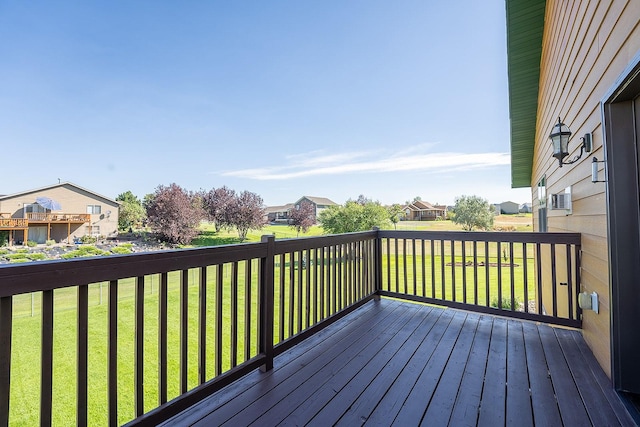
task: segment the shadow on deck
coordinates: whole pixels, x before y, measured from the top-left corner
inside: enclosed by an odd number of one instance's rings
[[[167,421],[164,425],[319,425],[416,425],[421,424],[466,426],[527,425],[635,425],[578,331],[531,322],[385,299],[369,303],[275,358],[274,369],[265,373],[256,370]]]

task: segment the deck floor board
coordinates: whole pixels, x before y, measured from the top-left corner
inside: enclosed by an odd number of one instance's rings
[[[265,373],[255,371],[167,421],[166,425],[238,426],[303,425],[478,425],[596,425],[635,425],[583,340],[580,331],[554,328],[541,324],[385,299],[367,304],[277,357],[272,371]]]

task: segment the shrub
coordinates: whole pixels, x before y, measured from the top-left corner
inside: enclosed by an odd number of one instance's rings
[[[27,246],[30,247],[36,247],[38,243],[34,241],[29,240],[28,242],[27,240]]]
[[[30,262],[30,260],[26,258],[18,258],[20,259],[16,259],[10,260],[10,263],[14,264],[17,263],[21,263]]]
[[[13,251],[16,253],[28,253],[29,251],[28,249],[24,248],[20,248]]]
[[[69,259],[81,257],[103,256],[111,254],[110,252],[104,251],[100,249],[93,246],[87,245],[89,246],[82,246],[75,250],[66,253],[60,256],[64,259]]]
[[[9,251],[5,249],[0,249],[0,256],[4,255],[9,253]]]
[[[46,246],[51,246],[57,242],[54,239],[50,239],[45,242]]]
[[[33,253],[31,254],[27,254],[26,257],[31,260],[34,261],[39,261],[47,259],[47,256],[43,253]]]
[[[85,244],[93,244],[97,242],[97,237],[87,235],[80,237],[80,241]]]
[[[506,297],[502,298],[494,297],[491,301],[491,307],[499,308],[497,307],[499,307],[503,309],[511,310],[511,299],[510,297]],[[514,297],[514,306],[515,310],[518,310],[520,306],[521,302],[518,297]]]
[[[128,254],[132,253],[132,250],[129,248],[121,246],[116,246],[111,249],[111,252],[115,254]]]
[[[28,260],[28,254],[22,253],[16,253],[12,254],[8,254],[4,255],[4,258],[8,260],[14,260],[23,259]]]

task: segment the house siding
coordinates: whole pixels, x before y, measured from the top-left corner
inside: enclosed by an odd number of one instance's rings
[[[92,214],[90,224],[71,224],[71,237],[81,237],[88,233],[87,225],[94,227],[99,227],[99,235],[108,236],[117,232],[118,222],[118,212],[119,206],[115,201],[102,197],[71,184],[62,184],[60,185],[16,194],[15,196],[3,198],[0,202],[0,212],[10,213],[13,218],[24,218],[24,206],[35,203],[37,197],[49,197],[59,202],[62,208],[60,212],[78,214],[86,214],[88,205],[101,205],[101,214]],[[67,238],[67,224],[52,224],[51,233],[51,238],[59,242]],[[23,238],[22,232],[16,232],[16,239]],[[38,224],[37,226],[47,227],[44,224]]]
[[[539,204],[536,185],[546,174],[547,194],[561,193],[571,185],[572,199],[572,215],[560,210],[548,210],[548,231],[580,232],[582,236],[581,286],[583,291],[599,293],[600,313],[583,311],[583,332],[585,339],[603,368],[611,377],[610,322],[610,297],[605,183],[591,183],[592,158],[604,159],[601,101],[640,49],[640,8],[632,1],[601,2],[597,1],[548,1],[546,6],[545,29],[541,62],[539,94],[533,168],[531,179],[534,225],[538,231]],[[573,133],[569,144],[570,154],[567,159],[573,159],[580,152],[580,137],[590,131],[593,136],[593,151],[584,156],[575,164],[559,167],[556,159],[552,157],[552,148],[548,136],[559,116]],[[543,262],[543,272],[550,268],[549,263]]]

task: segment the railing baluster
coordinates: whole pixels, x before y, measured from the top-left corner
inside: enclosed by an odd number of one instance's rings
[[[328,301],[328,297],[326,291],[325,277],[326,265],[325,256],[326,248],[322,246],[319,250],[320,259],[319,260],[319,282],[320,286],[319,307],[319,317],[317,321],[319,321],[325,318],[325,301],[329,302]]]
[[[497,243],[496,255],[497,259],[497,270],[498,292],[497,290],[498,296],[498,309],[502,310],[503,299],[502,286],[502,266],[501,247],[501,243],[499,240]]]
[[[552,304],[553,308],[552,312],[554,317],[557,317],[557,313],[558,309],[557,304],[557,280],[556,261],[556,257],[555,244],[552,243],[550,246],[551,250],[551,276]]]
[[[451,254],[451,272],[452,284],[451,282],[452,290],[452,296],[451,300],[456,302],[456,273],[455,275],[456,267],[455,244],[455,240],[451,240],[450,242]]]
[[[463,294],[463,303],[467,303],[467,285],[466,262],[466,241],[462,240],[461,242],[462,248],[462,255],[461,253],[462,259],[462,274]]]
[[[289,317],[288,321],[289,331],[289,337],[293,336],[295,332],[294,330],[295,312],[295,267],[294,269],[295,257],[294,252],[292,252],[288,254],[289,256],[289,299],[288,303],[289,307]]]
[[[485,306],[488,307],[490,306],[490,274],[489,270],[490,266],[489,242],[485,240],[485,291],[486,297],[485,302]]]
[[[159,368],[158,384],[159,388],[159,405],[163,404],[167,402],[167,365],[168,359],[167,340],[168,318],[168,274],[165,272],[160,274],[159,281],[159,297],[158,314],[159,330],[158,334]]]
[[[223,335],[223,298],[224,264],[217,264],[216,291],[216,315],[215,338],[215,363],[216,369],[215,368],[216,377],[222,373],[222,367],[223,345],[222,341]]]
[[[322,298],[320,293],[319,276],[318,266],[319,252],[319,248],[315,248],[313,251],[313,285],[314,293],[313,314],[312,316],[314,325],[319,321],[319,308],[320,302]]]
[[[252,275],[251,260],[245,260],[245,314],[244,325],[245,336],[244,349],[245,347],[244,359],[245,361],[251,359],[251,314],[252,298],[251,300],[252,288],[251,283]]]
[[[417,264],[416,251],[416,243],[415,239],[411,239],[412,243],[412,251],[413,283],[413,295],[417,295],[417,267],[416,262]]]
[[[189,275],[189,270],[184,269],[181,273],[180,290],[180,389],[182,394],[186,393],[188,386],[187,379],[188,381],[188,297]]]
[[[331,315],[337,312],[338,304],[338,287],[337,283],[338,273],[338,253],[337,246],[333,246],[329,249],[332,251],[331,259],[332,277],[332,282],[331,286],[332,292],[332,300]]]
[[[109,300],[108,304],[109,318],[108,322],[109,326],[108,351],[108,398],[109,426],[119,426],[117,414],[118,380],[118,371],[117,366],[118,350],[117,341],[118,331],[117,327],[118,317],[118,280],[111,280],[109,283]]]
[[[536,259],[537,281],[537,310],[538,314],[543,314],[542,295],[542,269],[541,265],[542,261],[541,250],[541,245],[538,241],[536,244]]]
[[[426,276],[425,255],[425,240],[421,238],[421,258],[422,276],[421,274],[422,280],[422,297],[426,296]]]
[[[515,305],[515,283],[514,260],[514,253],[513,242],[509,242],[509,251],[510,273],[510,281],[511,303],[511,310],[514,311],[516,310]]]
[[[53,363],[53,333],[54,311],[54,290],[42,291],[42,338],[41,361],[41,397],[40,426],[50,426],[52,421],[52,385]]]
[[[279,324],[279,343],[285,340],[285,282],[285,254],[280,254],[280,267],[279,272],[280,285]]]
[[[524,301],[524,309],[525,313],[529,313],[528,280],[528,261],[527,252],[528,248],[527,243],[522,243],[523,257],[523,279]]]
[[[473,240],[473,260],[474,282],[474,304],[477,305],[478,303],[478,285],[479,287],[478,278],[478,268],[477,245],[477,241]]]
[[[237,366],[238,360],[237,361],[238,353],[238,281],[238,260],[231,263],[232,268],[231,279],[231,314],[230,318],[231,322],[231,339],[230,364],[231,368]]]
[[[199,310],[199,322],[198,329],[199,335],[198,339],[199,343],[198,348],[199,384],[203,384],[207,380],[206,371],[206,330],[207,318],[206,314],[207,306],[207,267],[201,267],[200,269]]]
[[[79,285],[77,289],[77,303],[78,327],[77,348],[77,407],[76,426],[87,426],[88,384],[88,291],[88,285]]]
[[[136,278],[135,297],[135,344],[134,357],[135,361],[134,370],[135,382],[134,386],[135,390],[135,412],[137,417],[144,413],[144,277],[140,276]]]
[[[9,425],[10,395],[11,361],[12,326],[13,308],[13,296],[0,297],[0,426],[5,427]]]
[[[407,261],[407,239],[402,239],[402,252],[403,278],[402,282],[403,284],[403,288],[402,293],[408,294],[409,289],[408,288],[408,284]]]
[[[391,249],[390,238],[386,238],[386,259],[387,279],[386,288],[383,287],[383,289],[391,291],[391,282],[392,284],[391,275]]]
[[[432,298],[436,298],[436,289],[435,266],[435,242],[432,238],[430,241],[431,254],[430,252],[431,264],[431,296]]]
[[[571,253],[571,246],[566,243],[566,258],[567,280],[567,288],[568,310],[568,315],[569,319],[574,319],[573,306],[573,295],[572,288],[573,290],[572,281],[572,269],[571,262],[572,258]]]
[[[573,301],[575,298],[576,319],[581,320],[581,309],[577,302],[578,294],[581,289],[581,276],[580,272],[581,264],[581,245],[577,243],[574,247],[575,257],[575,269],[576,279],[575,290],[571,298]]]
[[[297,301],[296,305],[297,313],[297,332],[301,332],[304,328],[303,321],[303,315],[304,307],[303,303],[304,297],[304,288],[303,265],[304,261],[303,256],[304,255],[303,251],[299,251],[297,254],[298,261],[297,262],[298,279],[297,282]]]
[[[440,240],[440,246],[441,268],[441,292],[442,290],[441,298],[446,301],[446,273],[445,264],[446,266],[445,259],[445,249],[444,240]]]
[[[395,268],[396,272],[395,279],[395,292],[399,292],[399,278],[400,274],[399,265],[400,261],[399,252],[398,238],[394,238],[395,248],[394,257],[395,255]]]
[[[312,260],[310,250],[311,249],[307,249],[306,252],[305,266],[306,270],[306,295],[305,312],[305,316],[306,328],[311,327],[311,305],[312,301],[311,284],[311,276]]]

